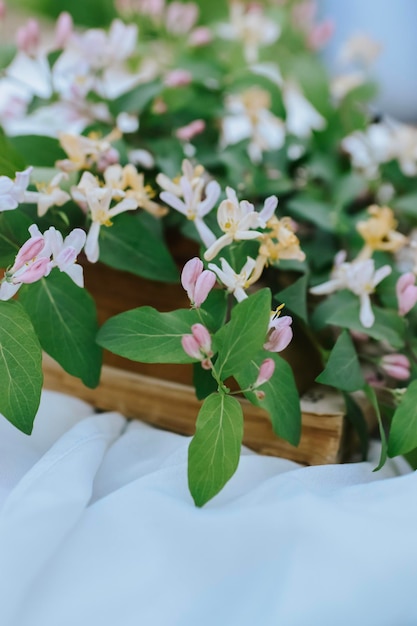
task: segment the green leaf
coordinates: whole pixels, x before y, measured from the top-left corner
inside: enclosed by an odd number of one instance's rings
[[[39,342],[29,318],[21,305],[13,300],[8,302],[0,302],[0,412],[13,424],[20,430],[26,434],[30,434],[39,405],[43,380],[42,367],[42,354]]]
[[[20,247],[30,236],[28,229],[32,222],[28,216],[17,209],[15,210],[7,211],[0,213],[0,266],[6,267],[14,262],[14,259]]]
[[[274,433],[288,441],[293,445],[298,445],[301,434],[301,413],[299,396],[291,367],[280,355],[262,350],[236,375],[236,379],[242,389],[246,388],[255,382],[258,375],[260,366],[265,358],[272,358],[276,364],[273,377],[259,388],[266,393],[263,400],[259,400],[254,392],[246,392],[245,395],[251,403],[264,409],[269,413]]]
[[[202,400],[217,390],[218,384],[212,374],[212,371],[210,370],[203,369],[200,362],[193,364],[193,385],[195,389],[195,393],[198,400]]]
[[[161,313],[152,307],[144,306],[119,314],[108,320],[101,328],[96,339],[100,345],[114,353],[132,360],[147,363],[190,363],[196,360],[187,355],[182,347],[181,339],[184,334],[191,334],[191,325],[202,322],[201,314],[205,323],[209,321],[208,315],[204,319],[204,312],[193,310],[181,310],[165,313]]]
[[[216,367],[219,377],[226,378],[231,375],[235,376],[262,347],[265,342],[270,317],[271,303],[270,289],[262,289],[236,305],[232,311],[231,321],[220,329],[214,337],[214,344],[219,353],[216,363]]]
[[[280,302],[285,304],[286,307],[305,322],[307,322],[307,301],[306,297],[307,291],[308,279],[308,275],[303,275],[292,284],[279,292],[279,293],[273,297]]]
[[[316,379],[317,382],[334,387],[343,391],[352,392],[363,388],[365,383],[360,366],[355,348],[348,332],[344,330],[339,336],[332,350],[328,361],[324,370]]]
[[[0,175],[4,175],[9,177],[14,178],[16,172],[24,170],[25,166],[25,161],[16,151],[10,143],[10,142],[6,137],[2,129],[0,127]]]
[[[287,202],[286,208],[291,215],[299,219],[305,220],[314,224],[325,231],[331,232],[335,232],[337,229],[339,219],[339,215],[332,205],[312,199],[310,196],[301,196],[301,195]]]
[[[30,316],[35,329],[38,335],[43,349],[52,357],[70,374],[80,378],[87,387],[95,387],[99,382],[102,358],[101,350],[96,343],[97,324],[95,304],[89,293],[76,285],[66,274],[55,268],[49,276],[33,284],[22,287],[20,294],[20,301]]]
[[[361,407],[357,404],[352,396],[347,393],[343,393],[346,409],[346,417],[353,426],[359,438],[362,456],[362,459],[365,460],[367,456],[369,440],[368,426]]]
[[[391,457],[409,452],[417,447],[417,381],[413,381],[409,386],[399,405],[394,414],[391,425],[388,444],[388,454]]]
[[[58,140],[52,137],[33,135],[26,135],[24,136],[15,136],[10,139],[10,143],[19,154],[23,156],[27,165],[42,167],[53,167],[57,160],[66,159],[66,152],[61,148]]]
[[[404,215],[414,218],[417,217],[417,193],[413,193],[407,194],[397,198],[392,201],[392,208]]]
[[[226,291],[222,289],[213,289],[206,300],[202,305],[202,307],[210,316],[213,321],[212,327],[210,325],[210,330],[214,331],[219,329],[225,323],[227,311],[228,299],[228,295]]]
[[[160,281],[172,283],[178,281],[178,270],[163,240],[155,235],[137,216],[122,214],[116,217],[111,227],[104,227],[100,229],[100,261],[116,269],[127,271],[142,277]]]
[[[110,102],[110,108],[112,113],[116,115],[122,112],[137,114],[141,113],[147,105],[151,103],[154,98],[161,93],[163,86],[161,82],[159,80],[139,85],[132,90],[126,93]]]
[[[196,505],[202,506],[217,494],[234,474],[238,466],[243,435],[243,418],[242,409],[238,401],[233,397],[223,394],[214,393],[205,400],[198,414],[196,426],[196,432],[189,447],[188,460],[188,482],[190,491]]]
[[[381,450],[379,462],[377,466],[373,471],[377,471],[382,468],[386,461],[387,457],[387,442],[384,428],[376,394],[374,388],[366,384],[365,389],[364,389],[367,397],[374,409],[377,417],[379,429],[380,438],[381,442]]]

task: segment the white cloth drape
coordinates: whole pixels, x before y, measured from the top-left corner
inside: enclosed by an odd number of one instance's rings
[[[417,622],[417,477],[403,461],[390,461],[381,472],[373,473],[375,462],[304,468],[286,460],[260,456],[244,449],[237,473],[223,491],[203,509],[195,508],[187,489],[186,468],[188,438],[157,430],[139,422],[129,423],[116,413],[93,414],[92,408],[77,399],[45,391],[32,438],[24,436],[2,419],[0,429],[0,626],[354,626],[415,626]]]

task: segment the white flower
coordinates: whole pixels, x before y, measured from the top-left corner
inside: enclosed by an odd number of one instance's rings
[[[288,82],[283,89],[283,98],[286,111],[286,126],[289,133],[300,138],[309,138],[313,130],[323,130],[326,125],[326,121],[313,106],[304,96],[298,87]]]
[[[27,191],[24,195],[24,201],[30,203],[36,203],[38,207],[38,216],[40,217],[44,216],[51,206],[62,206],[70,199],[70,195],[59,187],[62,180],[69,178],[64,172],[60,172],[55,175],[49,183],[44,185],[37,185],[39,191]]]
[[[237,198],[236,193],[232,188],[227,187],[226,190],[227,199],[222,201],[218,209],[217,218],[220,227],[224,234],[220,238],[213,242],[204,254],[205,260],[211,260],[226,246],[234,241],[255,239],[260,238],[263,234],[253,229],[266,227],[266,222],[272,217],[278,202],[276,197],[272,196],[267,199],[261,212],[256,212],[253,205],[245,200],[239,202]]]
[[[50,227],[44,234],[46,246],[52,256],[52,267],[57,267],[61,272],[65,272],[80,288],[84,286],[83,270],[82,266],[76,263],[77,257],[81,251],[86,241],[86,233],[82,229],[76,228],[71,231],[67,237],[63,238],[62,234],[53,227]]]
[[[230,95],[226,101],[226,113],[222,123],[222,142],[225,146],[234,144],[249,138],[248,153],[253,163],[258,163],[262,160],[263,152],[281,148],[285,141],[285,126],[283,121],[277,117],[270,111],[271,101],[269,93],[265,90],[254,87],[238,95]]]
[[[344,150],[350,155],[353,167],[363,172],[366,177],[370,179],[374,178],[378,175],[379,165],[391,159],[393,143],[389,128],[382,122],[377,124],[372,124],[364,131],[356,131],[343,139],[341,145]]]
[[[248,297],[245,291],[254,281],[253,277],[256,264],[256,260],[247,256],[247,260],[238,275],[224,258],[220,258],[221,265],[221,269],[213,263],[208,263],[208,268],[213,271],[227,288],[229,292],[233,294],[237,301],[239,302]]]
[[[88,233],[84,250],[88,260],[93,263],[97,261],[99,257],[99,235],[101,226],[112,226],[111,219],[120,213],[137,208],[137,202],[130,198],[126,198],[111,208],[110,207],[112,200],[112,189],[100,188],[87,191],[86,196],[88,206],[92,222]]]
[[[0,176],[0,211],[11,210],[15,209],[18,205],[20,203],[24,201],[25,193],[30,179],[30,175],[33,169],[31,166],[22,172],[17,172],[14,180],[6,176]]]
[[[203,221],[203,219],[212,209],[216,203],[220,194],[220,185],[215,181],[210,181],[205,188],[205,200],[202,199],[203,187],[204,183],[202,179],[193,187],[191,181],[186,176],[182,176],[179,184],[183,200],[173,193],[169,191],[164,191],[160,194],[160,198],[170,206],[184,215],[190,220],[193,221],[204,245],[208,248],[215,240],[215,236]]]
[[[375,287],[385,278],[391,273],[392,269],[389,265],[385,265],[376,270],[373,259],[360,260],[356,260],[350,263],[343,260],[344,256],[339,255],[338,259],[329,281],[321,284],[310,289],[310,293],[317,295],[323,295],[332,293],[341,289],[347,289],[359,297],[360,301],[360,322],[366,328],[370,328],[374,323],[375,317],[371,307],[370,295],[375,291]]]

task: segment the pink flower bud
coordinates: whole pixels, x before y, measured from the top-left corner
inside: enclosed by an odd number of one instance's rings
[[[208,45],[213,39],[213,34],[211,30],[207,27],[202,26],[195,29],[191,32],[188,41],[190,46],[198,47]]]
[[[198,342],[193,335],[184,335],[181,339],[182,346],[187,355],[194,359],[201,360],[202,356],[200,350],[200,346]]]
[[[44,236],[35,236],[26,241],[20,249],[16,257],[15,262],[13,266],[9,272],[13,273],[17,271],[25,264],[33,260],[43,249],[45,245]]]
[[[184,265],[181,276],[181,282],[192,304],[196,307],[200,307],[207,297],[216,282],[216,277],[214,273],[209,270],[203,270],[203,263],[197,256],[191,259]]]
[[[271,327],[268,333],[266,342],[263,348],[272,352],[280,352],[286,348],[292,340],[293,332],[291,327],[292,319],[290,316],[283,316],[271,321]]]
[[[264,391],[262,390],[255,390],[254,392],[258,400],[262,401],[263,400],[264,400],[266,395]]]
[[[34,55],[36,52],[40,42],[40,30],[39,23],[35,20],[31,18],[26,24],[18,29],[16,35],[16,44],[19,49],[29,55]]]
[[[415,276],[411,271],[400,276],[396,284],[396,293],[398,302],[399,314],[403,316],[407,314],[414,306],[417,302],[417,286],[415,286]]]
[[[314,26],[308,36],[308,43],[309,47],[313,50],[318,50],[324,46],[332,37],[335,29],[335,25],[333,21],[328,19]]]
[[[210,270],[204,270],[198,278],[195,285],[194,296],[194,306],[198,309],[201,305],[207,298],[210,292],[214,286],[216,282],[216,275]]]
[[[206,356],[212,356],[213,354],[211,347],[212,342],[210,334],[206,327],[201,324],[197,323],[191,327],[193,337],[195,338],[199,346],[202,353]]]
[[[43,277],[49,274],[51,267],[51,263],[49,258],[45,257],[41,257],[29,265],[25,271],[18,275],[16,275],[12,282],[28,284],[33,283],[37,281]]]
[[[381,368],[386,374],[395,379],[400,380],[408,380],[410,377],[410,364],[409,360],[406,356],[402,354],[395,353],[386,355],[381,359],[380,364]]]
[[[61,49],[64,48],[70,39],[73,33],[73,20],[71,16],[68,12],[62,12],[59,16],[56,22],[55,31],[55,39],[54,44],[57,49]]]
[[[272,358],[266,358],[262,363],[259,369],[258,377],[255,382],[254,386],[257,387],[269,381],[274,373],[275,367],[275,363]]]
[[[185,86],[191,83],[192,79],[192,75],[189,71],[182,69],[174,69],[168,73],[165,77],[164,82],[165,86],[170,87],[178,87]]]
[[[205,124],[204,120],[198,119],[185,126],[178,128],[175,134],[177,138],[183,141],[189,141],[199,134],[201,134],[205,129]]]
[[[0,21],[3,21],[6,17],[7,11],[5,2],[2,0],[0,0]]]

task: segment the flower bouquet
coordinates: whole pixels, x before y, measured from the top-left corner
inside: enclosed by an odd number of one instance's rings
[[[408,454],[417,448],[416,381],[417,221],[417,129],[378,114],[371,105],[377,88],[369,78],[376,45],[364,39],[345,42],[340,75],[330,78],[319,54],[332,32],[331,21],[319,21],[312,0],[271,1],[263,5],[233,1],[210,7],[190,2],[155,0],[117,0],[117,15],[108,28],[76,28],[66,12],[43,34],[33,18],[19,28],[12,43],[0,49],[0,258],[4,273],[0,287],[0,412],[18,428],[29,435],[38,407],[42,385],[42,351],[52,356],[64,370],[91,388],[99,384],[103,349],[142,363],[193,364],[195,392],[201,404],[189,450],[188,486],[199,507],[219,492],[237,469],[243,432],[242,396],[268,413],[276,434],[297,446],[300,436],[300,391],[289,358],[293,336],[298,339],[310,378],[337,390],[344,399],[346,415],[356,425],[365,455],[368,435],[359,397],[364,395],[376,414],[381,442],[380,468],[388,455]],[[150,303],[116,314],[98,328],[96,302],[84,285],[84,271],[94,263],[160,283],[162,294],[167,283],[180,283],[188,305],[161,312]],[[172,255],[173,240],[193,251],[184,264]],[[1,4],[0,19],[7,25],[7,10]]]

